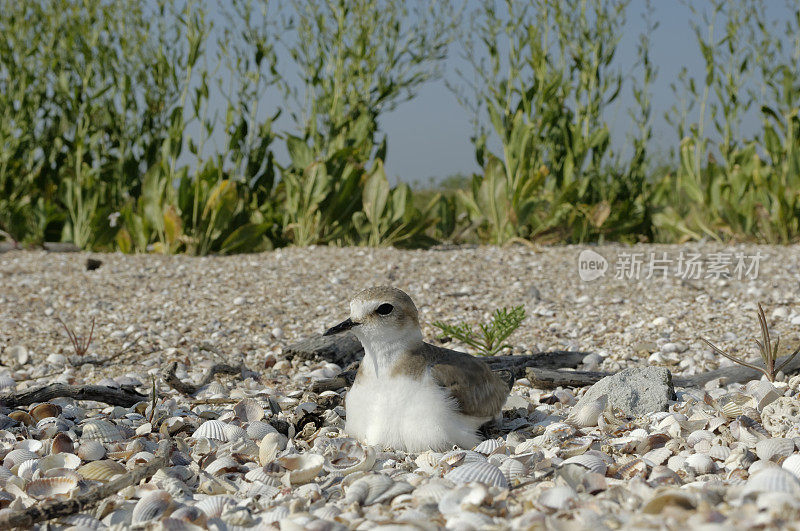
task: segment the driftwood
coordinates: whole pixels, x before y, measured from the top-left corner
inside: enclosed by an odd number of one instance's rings
[[[172,451],[172,440],[161,440],[155,458],[143,466],[138,466],[131,471],[104,485],[90,489],[85,493],[70,499],[40,502],[24,510],[0,514],[0,528],[5,529],[16,527],[29,527],[36,523],[72,515],[93,507],[102,501],[129,486],[134,485],[153,476],[158,470],[164,468],[169,464]]]
[[[545,369],[534,367],[527,367],[525,370],[525,376],[530,382],[532,387],[540,389],[553,389],[559,387],[582,387],[592,385],[603,378],[612,374],[610,373],[582,371],[564,371],[549,369]]]
[[[763,374],[759,371],[748,367],[736,365],[710,371],[695,375],[683,377],[674,377],[673,382],[676,387],[700,387],[712,380],[719,378],[724,378],[728,384],[736,382],[741,383],[761,378]],[[786,374],[800,370],[800,356],[797,356],[781,370]],[[786,356],[774,362],[776,366],[780,366],[786,359]],[[764,367],[763,361],[752,362],[754,366]]]
[[[238,375],[242,374],[245,368],[242,365],[234,366],[222,363],[213,365],[208,371],[200,383],[185,382],[181,380],[176,376],[177,362],[170,362],[162,371],[162,378],[169,386],[181,393],[188,396],[194,395],[198,390],[207,385],[213,380],[216,374],[221,374]]]
[[[0,394],[0,405],[10,408],[25,406],[40,402],[45,402],[58,397],[65,397],[77,400],[87,400],[125,407],[129,407],[139,402],[148,400],[148,396],[143,395],[128,387],[115,388],[98,385],[71,385],[56,383],[12,393]]]

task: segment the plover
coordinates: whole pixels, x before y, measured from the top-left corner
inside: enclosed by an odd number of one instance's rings
[[[473,448],[479,441],[477,427],[498,416],[510,390],[507,384],[490,370],[487,364],[471,355],[425,343],[419,325],[417,308],[411,298],[403,291],[390,287],[372,287],[359,292],[350,303],[350,318],[326,331],[325,336],[351,329],[363,345],[365,353],[353,385],[346,397],[346,432],[372,445],[380,445],[416,453],[427,449],[443,451],[457,445],[463,448]]]

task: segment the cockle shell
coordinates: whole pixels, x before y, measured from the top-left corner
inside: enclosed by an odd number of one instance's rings
[[[288,481],[293,485],[299,485],[304,484],[312,480],[323,469],[324,459],[321,455],[315,454],[307,453],[305,454],[298,454],[285,456],[277,459],[276,462],[289,471]]]
[[[796,477],[800,480],[800,454],[792,454],[785,459],[782,464],[782,468],[792,473]]]
[[[467,507],[478,507],[482,505],[487,497],[488,492],[485,486],[478,484],[464,485],[451,489],[442,497],[438,503],[438,508],[441,513],[445,515],[449,515],[462,513]]]
[[[289,438],[276,431],[266,434],[261,440],[259,444],[259,463],[263,466],[271,462],[277,457],[278,453],[285,449]]]
[[[577,499],[577,493],[571,487],[565,486],[557,486],[544,490],[538,499],[538,503],[548,509],[555,510],[562,510],[567,508]]]
[[[502,439],[488,439],[483,441],[482,441],[475,446],[474,451],[482,454],[487,456],[492,454],[504,447],[506,445]]]
[[[92,440],[104,443],[119,441],[123,439],[123,437],[119,430],[115,425],[108,421],[100,419],[94,419],[83,424],[81,438],[84,440]]]
[[[4,466],[12,470],[17,467],[25,461],[33,459],[38,459],[39,455],[26,449],[21,448],[12,450],[6,455],[3,461]]]
[[[794,495],[796,496],[800,494],[800,480],[790,472],[781,468],[772,468],[772,467],[760,471],[750,476],[745,485],[743,492],[743,496],[764,492],[782,492]]]
[[[569,465],[572,464],[581,466],[589,471],[605,475],[607,468],[606,462],[598,456],[590,454],[583,454],[581,455],[572,457],[562,462],[561,466]]]
[[[94,461],[102,459],[106,454],[106,449],[104,445],[98,441],[92,440],[82,441],[78,447],[76,453],[83,461]]]
[[[250,398],[243,399],[234,406],[233,411],[236,417],[245,422],[250,422],[261,421],[265,416],[264,410],[258,402],[257,400]]]
[[[357,503],[364,506],[376,503],[382,503],[390,501],[395,497],[413,491],[413,487],[405,481],[395,481],[391,478],[383,474],[371,473],[354,481],[345,491],[345,502],[350,503]]]
[[[162,490],[156,490],[144,494],[134,507],[132,513],[131,522],[134,524],[141,524],[149,522],[156,522],[168,513],[172,505],[172,498],[170,494]]]
[[[795,445],[793,439],[781,438],[771,438],[762,440],[757,443],[755,448],[756,454],[760,459],[767,460],[776,460],[783,457],[787,457],[795,451]]]
[[[255,441],[260,441],[269,433],[278,433],[276,429],[273,426],[266,422],[256,421],[248,424],[246,432],[247,437]]]
[[[701,453],[696,453],[687,457],[683,465],[692,469],[697,474],[707,474],[716,470],[716,465],[709,455]]]
[[[38,422],[45,418],[58,417],[61,413],[61,407],[55,404],[49,403],[41,403],[31,409],[29,413],[34,418],[36,422]]]
[[[667,507],[677,507],[686,510],[694,510],[697,504],[693,498],[687,493],[677,489],[672,489],[664,491],[658,492],[644,504],[641,510],[645,514],[661,514]]]
[[[760,380],[749,381],[746,387],[747,393],[753,397],[753,406],[760,412],[766,406],[778,399],[781,395],[771,382]]]
[[[90,462],[80,467],[76,470],[80,475],[86,479],[94,480],[103,482],[111,480],[114,476],[126,473],[127,469],[122,465],[115,461],[106,459]]]
[[[37,500],[66,496],[77,487],[78,481],[70,477],[51,477],[47,478],[42,478],[31,481],[26,487],[26,493]]]
[[[212,475],[218,475],[241,471],[242,468],[239,462],[231,456],[224,456],[216,459],[205,467],[206,472]]]
[[[236,500],[230,496],[222,495],[216,495],[212,496],[209,496],[203,499],[194,506],[203,511],[208,518],[218,518],[224,511],[228,507],[236,505]]]
[[[71,438],[65,433],[61,432],[61,433],[56,434],[51,443],[50,448],[50,454],[65,453],[74,453],[74,444]]]
[[[27,426],[33,426],[37,424],[36,420],[31,416],[28,412],[20,410],[16,410],[9,413],[8,417]]]
[[[608,395],[604,394],[596,399],[576,405],[567,418],[566,422],[579,427],[592,427],[597,426],[599,418],[608,405]]]
[[[528,467],[523,463],[516,459],[511,458],[503,460],[498,466],[498,469],[502,472],[508,484],[511,485],[515,483],[515,481],[520,480],[524,477],[528,470]]]
[[[672,451],[665,447],[653,449],[643,455],[643,459],[653,466],[661,465],[672,455]]]
[[[228,442],[228,435],[227,424],[218,420],[207,420],[200,425],[192,434],[193,438],[205,437],[206,438],[222,442]]]
[[[487,461],[480,461],[463,464],[455,468],[446,474],[444,478],[458,484],[476,482],[498,487],[503,488],[508,488],[508,482],[500,469]]]
[[[366,471],[371,470],[375,463],[376,457],[376,453],[374,448],[370,446],[364,446],[354,439],[344,438],[328,439],[321,448],[324,459],[323,467],[327,471],[336,475],[344,476],[359,471]]]
[[[77,469],[81,463],[80,457],[74,454],[67,453],[50,454],[39,460],[39,468],[44,471],[54,468],[60,468]]]

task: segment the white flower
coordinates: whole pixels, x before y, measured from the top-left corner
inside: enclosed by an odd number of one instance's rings
[[[114,212],[108,215],[109,225],[111,228],[116,227],[119,218],[121,214],[120,212]]]

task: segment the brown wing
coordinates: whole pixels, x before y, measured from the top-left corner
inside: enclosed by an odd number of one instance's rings
[[[433,378],[442,386],[448,389],[459,405],[460,412],[468,416],[481,417],[493,417],[499,413],[510,391],[509,386],[489,369],[488,365],[478,358],[467,354],[426,344],[425,355]]]

